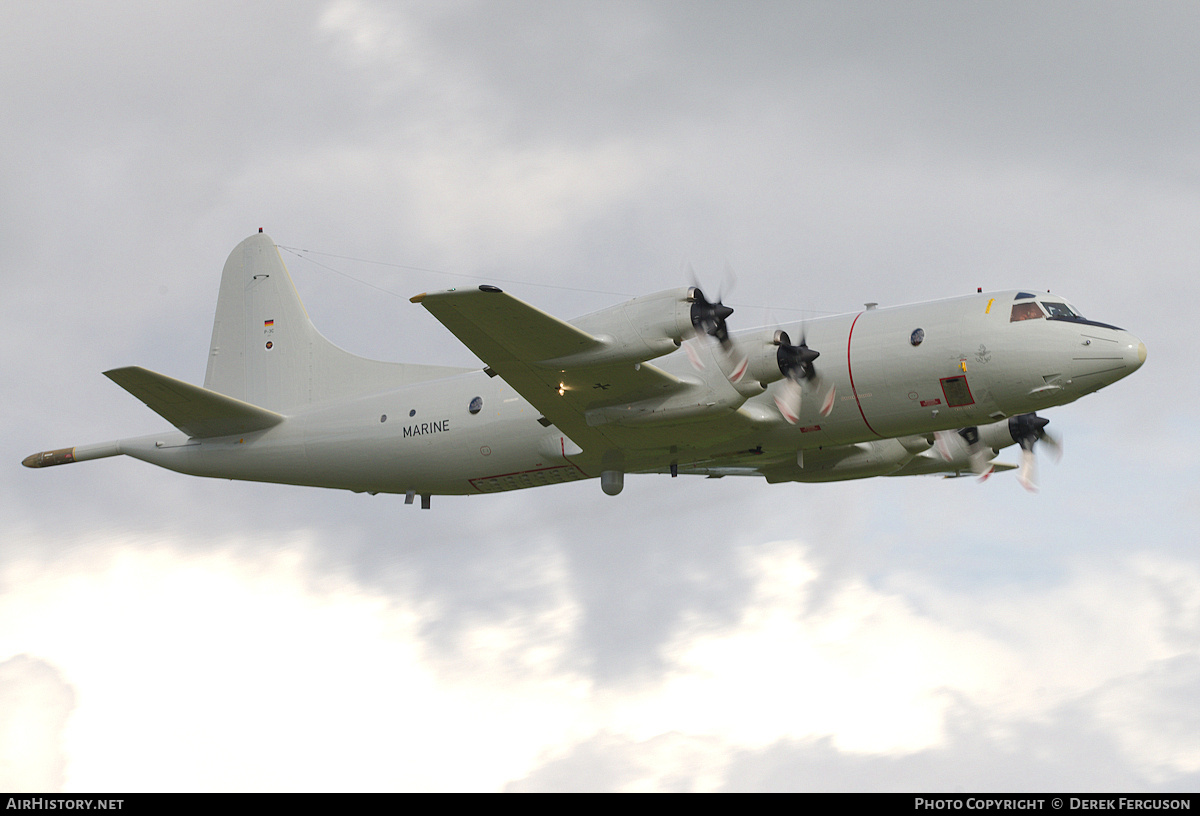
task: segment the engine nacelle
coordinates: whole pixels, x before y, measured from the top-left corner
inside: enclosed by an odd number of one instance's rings
[[[636,363],[656,358],[677,350],[683,341],[692,334],[690,288],[678,288],[636,298],[571,321],[572,325],[592,335],[602,345],[587,351],[557,359],[540,361],[542,365],[562,367],[624,362]]]
[[[934,446],[931,437],[918,435],[878,440],[830,448],[803,451],[798,455],[796,464],[780,466],[764,472],[768,481],[822,482],[879,476],[899,476],[929,474],[969,475],[975,466],[970,445],[963,440],[962,444]],[[994,452],[1014,443],[1008,419],[976,428],[982,445],[992,450],[984,450],[985,460],[998,470],[1009,469],[1013,466],[991,462]]]
[[[1014,421],[1018,418],[1012,417],[1005,420],[978,427],[980,439],[983,443],[997,452],[1003,448],[1018,443],[1014,433]]]
[[[884,439],[831,448],[802,451],[798,456],[796,464],[765,470],[764,474],[768,482],[825,482],[890,475],[897,471],[913,458],[914,454],[897,439]]]
[[[787,340],[786,334],[779,330],[763,330],[752,334],[739,335],[737,339],[737,347],[740,354],[746,355],[747,367],[743,380],[759,384],[761,389],[773,382],[780,380],[785,376],[780,365],[779,354],[780,343]]]
[[[720,403],[684,395],[667,401],[649,400],[631,404],[601,407],[588,410],[585,414],[585,420],[590,427],[612,424],[630,427],[645,425],[671,425],[710,420],[715,416],[721,416],[735,411],[741,403],[741,398]]]
[[[981,426],[943,432],[942,440],[934,447],[923,451],[910,448],[916,455],[893,475],[910,475],[944,473],[958,475],[968,474],[986,467],[1002,470],[1008,469],[1012,466],[994,462],[993,458],[1002,448],[1015,444],[1012,425],[1014,419],[1007,419]],[[972,436],[977,434],[979,449],[973,449]],[[915,442],[925,440],[926,436],[905,437]]]

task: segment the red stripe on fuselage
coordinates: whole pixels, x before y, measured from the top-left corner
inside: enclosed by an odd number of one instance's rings
[[[852,392],[854,395],[858,409],[866,427],[877,436],[883,437],[870,424],[867,420],[864,413],[855,387],[851,363],[850,354],[851,343],[855,326],[859,318],[863,313],[860,312],[853,321],[849,332],[847,343],[847,366]]]

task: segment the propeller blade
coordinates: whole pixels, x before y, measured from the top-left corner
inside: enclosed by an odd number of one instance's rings
[[[1035,492],[1039,490],[1036,477],[1036,456],[1031,448],[1022,448],[1022,460],[1018,476],[1019,483],[1028,491]]]
[[[682,346],[694,369],[698,371],[702,371],[706,368],[697,350],[698,336],[697,336],[683,342]]]
[[[718,290],[718,301],[722,301],[724,296],[731,295],[736,287],[737,281],[737,276],[731,264],[726,260],[723,271],[724,275],[721,287]]]
[[[817,385],[816,389],[821,396],[821,403],[820,412],[821,416],[825,417],[829,416],[835,404],[836,392],[836,387],[831,384],[827,388]],[[820,378],[814,377],[815,382],[820,383]]]
[[[802,388],[799,382],[791,377],[786,377],[775,398],[775,403],[778,409],[788,423],[794,425],[799,421],[802,399]]]
[[[974,427],[967,427],[956,431],[941,431],[934,434],[936,448],[944,460],[949,462],[967,459],[973,472],[980,482],[986,481],[994,471],[989,448],[982,443],[978,429]]]
[[[947,431],[938,431],[933,434],[935,447],[944,461],[951,462],[961,453],[965,453],[965,440],[955,432]]]
[[[976,474],[979,482],[984,482],[991,476],[994,471],[994,467],[991,463],[989,454],[983,445],[976,445],[972,451],[971,456],[972,471]]]
[[[978,428],[971,426],[960,430],[959,434],[967,443],[972,471],[976,474],[979,482],[986,481],[994,470],[991,460],[992,455],[990,450],[982,441]]]
[[[1060,440],[1043,429],[1039,442],[1048,447],[1055,462],[1061,461],[1064,452],[1062,442]]]
[[[740,383],[744,377],[749,365],[749,357],[744,355],[737,356],[736,347],[731,350],[731,359],[735,361],[732,368],[728,375],[728,379],[735,384]]]

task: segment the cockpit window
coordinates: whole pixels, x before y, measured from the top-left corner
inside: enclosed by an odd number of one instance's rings
[[[1051,318],[1077,318],[1081,317],[1065,304],[1056,302],[1043,302],[1043,305],[1048,312]]]
[[[1032,319],[1040,319],[1046,316],[1036,302],[1024,302],[1014,304],[1010,318],[1010,322],[1014,322]]]

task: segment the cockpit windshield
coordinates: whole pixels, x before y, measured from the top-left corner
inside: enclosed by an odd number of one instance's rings
[[[1024,299],[1034,297],[1022,292],[1018,297],[1018,301],[1013,305],[1010,317],[1010,322],[1044,318],[1075,321],[1077,322],[1085,320],[1078,312],[1064,302],[1047,300],[1037,301]]]
[[[1014,304],[1010,318],[1010,322],[1015,322],[1033,319],[1040,319],[1046,316],[1036,302],[1027,301]]]
[[[1047,319],[1051,321],[1064,321],[1079,324],[1112,329],[1117,329],[1118,327],[1086,319],[1077,311],[1073,307],[1062,301],[1054,300],[1032,300],[1036,296],[1023,291],[1016,295],[1016,301],[1012,307],[1010,317],[1010,322],[1040,319]]]
[[[1064,318],[1071,319],[1079,318],[1083,317],[1062,302],[1043,302],[1042,304],[1051,318]]]

